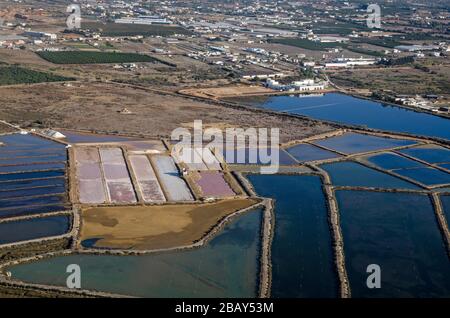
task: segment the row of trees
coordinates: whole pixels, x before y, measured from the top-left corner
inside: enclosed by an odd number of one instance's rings
[[[153,57],[146,55],[134,53],[101,52],[81,51],[62,51],[54,52],[42,51],[38,52],[39,56],[48,61],[57,64],[88,64],[111,63],[122,63],[145,62],[157,62]]]

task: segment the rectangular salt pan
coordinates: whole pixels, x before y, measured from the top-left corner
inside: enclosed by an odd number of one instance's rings
[[[111,202],[118,203],[132,203],[137,202],[133,187],[123,154],[121,148],[103,148],[99,150],[105,179]]]
[[[375,155],[367,157],[367,160],[371,163],[381,168],[388,170],[398,169],[411,168],[423,167],[422,164],[396,154],[390,153],[383,153]]]
[[[41,195],[60,194],[64,194],[66,190],[65,186],[51,186],[47,187],[43,187],[28,189],[23,189],[8,191],[0,191],[0,200],[7,199],[14,199],[22,197],[36,196]]]
[[[90,180],[101,179],[102,177],[101,171],[99,163],[84,163],[77,165],[77,174],[79,179],[88,180]]]
[[[302,162],[331,159],[341,157],[340,155],[330,151],[319,148],[319,147],[308,144],[300,144],[289,148],[285,150],[289,153],[299,161]]]
[[[208,169],[204,162],[203,161],[201,153],[200,153],[194,148],[187,147],[183,147],[176,155],[177,162],[179,162],[185,164],[188,168],[188,169],[193,171],[200,170],[206,170]]]
[[[100,158],[98,150],[95,148],[75,148],[75,160],[80,163],[89,163],[100,162]]]
[[[61,170],[60,171],[56,171],[34,172],[21,173],[5,174],[0,174],[0,183],[5,182],[14,182],[17,180],[41,179],[45,178],[58,177],[64,177],[65,173],[66,172]]]
[[[5,159],[0,159],[0,165],[10,165],[29,164],[33,164],[55,162],[65,162],[67,159],[65,154],[57,154],[53,155],[29,157],[21,157]]]
[[[124,182],[126,182],[130,180],[128,171],[125,165],[125,163],[121,164],[103,164],[103,168],[104,174],[106,180],[124,180]]]
[[[85,203],[96,204],[104,203],[106,200],[105,192],[103,183],[101,179],[97,179],[95,180],[79,180],[78,187],[79,185],[79,198],[80,202]]]
[[[423,161],[430,163],[450,163],[450,149],[429,145],[427,146],[421,146],[412,148],[404,149],[400,151],[402,153]]]
[[[15,208],[8,209],[0,211],[0,218],[8,218],[28,215],[39,214],[69,210],[70,208],[66,206],[57,204],[55,205],[44,205],[30,206],[26,206]]]
[[[63,215],[65,216],[54,216],[43,218],[25,220],[5,223],[0,223],[0,244],[5,244],[41,238],[61,235],[66,233],[69,231],[71,222],[69,216]]]
[[[172,158],[167,156],[157,155],[153,157],[154,159],[155,167],[162,183],[167,191],[168,199],[172,201],[192,201],[193,199],[192,195],[184,180],[179,176],[179,172]]]
[[[27,148],[33,147],[40,148],[50,147],[55,148],[65,148],[65,145],[31,134],[24,135],[18,134],[12,134],[8,135],[0,136],[0,142],[3,142],[5,144],[4,148],[14,147],[18,148],[22,147]]]
[[[208,197],[221,197],[234,196],[235,194],[228,184],[225,180],[223,174],[218,172],[200,172],[200,178],[197,182],[201,189],[203,194]]]
[[[52,179],[31,180],[23,181],[9,182],[5,182],[0,184],[0,189],[2,192],[5,191],[10,191],[20,189],[24,189],[36,187],[53,186],[64,186],[66,180],[63,178],[50,178]]]
[[[75,156],[76,162],[78,183],[79,199],[81,203],[94,204],[100,204],[106,202],[105,186],[102,180],[102,174],[100,164],[100,156],[98,150],[95,148],[86,148],[75,148]]]
[[[157,179],[154,171],[147,156],[143,155],[130,155],[129,158],[135,175],[138,180],[143,181],[155,180]]]
[[[0,173],[14,173],[21,172],[36,171],[57,170],[62,170],[66,167],[65,163],[48,163],[44,164],[37,164],[9,166],[0,166]]]
[[[443,171],[432,168],[424,167],[425,168],[404,169],[396,170],[395,173],[414,180],[422,184],[429,186],[439,185],[450,184],[450,174]]]
[[[65,197],[66,196],[56,195],[52,195],[54,196],[50,196],[31,198],[27,198],[11,200],[10,199],[4,200],[0,200],[0,209],[13,208],[17,207],[21,207],[29,205],[33,205],[56,204],[62,204],[66,202]]]
[[[67,154],[65,149],[46,148],[46,149],[37,148],[33,148],[25,150],[15,151],[7,151],[7,149],[1,146],[0,151],[0,156],[1,160],[5,160],[12,159],[20,157],[34,158],[43,157],[50,157],[57,156],[63,158],[63,160],[67,160]]]
[[[415,144],[415,141],[395,139],[354,133],[347,133],[341,136],[332,137],[325,139],[314,141],[314,145],[315,144],[343,153],[348,154],[361,153],[385,149],[393,148]]]
[[[145,181],[139,182],[139,186],[140,188],[145,202],[162,202],[166,201],[163,193],[159,184],[156,180],[151,180],[149,181]]]
[[[118,164],[122,164],[124,162],[122,150],[119,148],[101,148],[100,150],[100,154],[102,163]]]
[[[205,164],[209,170],[221,170],[221,167],[219,162],[218,159],[217,159],[209,148],[206,148],[202,149],[196,149],[196,150],[202,157]]]
[[[160,186],[158,182],[154,171],[152,167],[148,158],[144,155],[130,155],[129,159],[143,197],[145,202],[161,201],[165,201],[164,195]]]
[[[298,164],[288,153],[281,149],[275,148],[234,148],[229,149],[222,150],[222,155],[217,155],[225,160],[228,164],[260,165],[274,165],[278,164],[283,165],[293,165]],[[277,151],[278,155],[274,152]]]
[[[133,188],[131,184],[127,182],[107,182],[107,187],[109,191],[110,197],[111,202],[118,203],[133,203],[137,202]]]

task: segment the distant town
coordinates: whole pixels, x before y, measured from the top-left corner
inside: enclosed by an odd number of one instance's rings
[[[76,2],[81,7],[81,24],[79,29],[65,30],[65,8],[36,3],[30,6],[24,1],[5,1],[0,12],[3,24],[0,36],[0,47],[15,50],[29,50],[35,52],[59,52],[86,51],[146,53],[159,60],[191,68],[198,65],[217,70],[232,82],[258,82],[274,90],[287,91],[317,91],[333,86],[385,101],[443,114],[449,113],[447,91],[437,88],[427,88],[429,76],[438,74],[448,81],[448,57],[450,50],[448,42],[449,13],[444,4],[437,1],[430,7],[415,2],[401,1],[397,4],[385,3],[381,28],[370,28],[366,26],[367,14],[364,5],[348,1],[306,1],[289,3],[282,1],[243,1],[236,3],[216,3],[213,7],[209,1],[197,1],[190,4],[174,1],[161,1],[158,6],[142,1],[118,1]],[[417,82],[409,88],[386,84],[380,77],[393,72],[414,72]],[[130,62],[111,65],[112,69],[144,73],[145,66]],[[367,84],[359,76],[373,71],[378,76],[376,81]],[[396,5],[401,9],[393,11]]]
[[[450,297],[450,9],[449,0],[260,0],[192,0],[151,1],[139,0],[0,0],[0,297],[91,298],[137,297],[158,298],[149,302],[151,311],[158,306],[168,312],[207,314],[220,309],[210,298],[226,299],[225,312],[277,312],[294,299],[316,299],[313,310],[327,307],[325,298],[414,298],[414,302]],[[296,311],[305,309],[300,301],[292,301]]]

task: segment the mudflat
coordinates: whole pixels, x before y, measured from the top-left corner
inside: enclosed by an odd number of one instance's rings
[[[94,241],[91,247],[105,248],[147,250],[169,248],[188,245],[198,241],[221,221],[225,217],[237,211],[250,207],[259,201],[252,199],[237,199],[235,200],[225,200],[213,203],[193,204],[141,206],[99,207],[85,209],[82,213],[81,243],[86,240]]]

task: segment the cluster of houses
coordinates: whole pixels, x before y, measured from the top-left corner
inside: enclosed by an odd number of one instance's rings
[[[342,57],[323,62],[309,61],[303,61],[302,64],[305,68],[309,68],[317,70],[322,69],[330,69],[345,68],[349,68],[357,66],[365,66],[374,65],[378,63],[380,59],[370,58],[362,58],[364,57],[356,58],[350,58]]]
[[[418,108],[424,110],[441,113],[450,113],[450,106],[436,106],[441,96],[435,95],[426,95],[422,96],[418,95],[414,96],[404,95],[397,95],[394,100],[396,103],[404,105]]]
[[[3,48],[16,49],[26,44],[33,44],[38,45],[46,43],[51,43],[57,39],[57,35],[53,33],[42,32],[30,31],[26,31],[19,35],[11,34],[4,35],[0,35],[0,47]]]
[[[373,58],[347,58],[341,57],[343,58],[337,58],[331,61],[324,64],[325,68],[348,68],[358,66],[367,66],[376,64],[380,60]]]
[[[407,52],[408,53],[414,53],[417,58],[424,58],[426,53],[431,56],[438,57],[443,56],[450,51],[450,46],[446,42],[442,42],[435,45],[404,45],[398,46],[394,48],[393,53]]]
[[[117,19],[113,22],[123,24],[133,24],[144,25],[165,24],[172,24],[172,21],[168,20],[167,18],[163,18],[159,16],[140,16],[136,17],[128,17]]]

